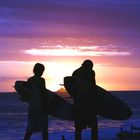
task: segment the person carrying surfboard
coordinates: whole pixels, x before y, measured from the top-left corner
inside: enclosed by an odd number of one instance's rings
[[[48,115],[46,103],[47,105],[47,103],[43,101],[45,96],[45,99],[47,96],[45,95],[46,91],[45,84],[45,79],[41,77],[45,69],[44,65],[39,63],[36,63],[33,69],[34,76],[30,77],[27,82],[30,87],[31,91],[32,89],[32,94],[29,100],[28,118],[28,122],[26,132],[24,138],[24,140],[29,140],[33,132],[42,132],[42,136],[43,140],[48,140]]]
[[[93,92],[92,91],[92,95],[87,95],[89,94],[91,94],[91,92],[89,93],[85,93],[87,96],[88,101],[85,102],[92,102],[93,105],[92,108],[94,107],[95,112],[90,113],[90,111],[86,110],[80,106],[80,100],[84,100],[79,98],[78,98],[76,94],[74,97],[75,119],[75,140],[81,140],[81,137],[82,129],[87,129],[85,128],[90,127],[91,129],[91,140],[98,140],[98,127],[96,105],[96,88],[95,71],[91,68],[93,68],[93,62],[90,60],[85,60],[82,64],[82,66],[74,71],[72,75],[72,77],[75,77],[83,80],[87,82],[87,83],[91,88]],[[90,105],[89,108],[91,107]],[[89,98],[90,97],[92,98]]]

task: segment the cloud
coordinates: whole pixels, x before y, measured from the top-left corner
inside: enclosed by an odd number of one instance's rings
[[[51,48],[52,47],[47,47],[44,49],[29,49],[24,51],[25,54],[27,54],[39,56],[127,56],[132,54],[128,51],[121,51],[116,49],[118,48],[112,49],[110,48],[112,47],[98,46],[75,46],[77,47],[73,46],[69,47],[70,46],[61,46],[60,45],[56,46]]]
[[[106,59],[107,63],[111,61],[113,62],[117,60],[122,62],[126,60],[127,59],[130,66],[134,66],[139,65],[139,59],[140,57],[139,52],[140,54],[139,39],[137,42],[133,42],[131,39],[126,42],[123,40],[118,40],[94,38],[58,38],[36,39],[10,39],[2,38],[4,39],[0,39],[0,60],[3,61],[20,61],[18,62],[25,61],[49,61],[47,60],[54,61],[63,61],[64,59],[64,55],[67,59],[71,60],[74,59],[78,57],[84,57],[82,58],[91,57],[99,57],[102,61]],[[70,57],[68,59],[68,56],[72,56]],[[124,63],[125,67],[126,63]],[[74,56],[76,57],[71,57]]]
[[[68,49],[76,56],[78,52],[79,57],[83,55],[85,56],[89,55],[94,56],[114,57],[119,60],[124,61],[124,58],[129,60],[129,62],[134,63],[138,63],[140,55],[139,44],[140,32],[139,28],[140,22],[140,1],[136,0],[119,0],[115,1],[109,0],[73,0],[69,1],[63,0],[52,0],[48,1],[44,0],[26,0],[22,1],[16,0],[5,0],[0,2],[0,53],[0,60],[6,61],[11,60],[26,61],[45,60],[49,58],[43,55],[31,55],[31,50],[34,48],[37,54],[40,49],[41,54],[43,54],[42,50],[50,51],[51,56],[61,55],[63,49],[64,53]],[[98,52],[91,47],[99,46],[98,48]],[[69,45],[72,48],[64,48]],[[29,52],[24,53],[27,49]],[[123,56],[123,60],[119,58]],[[54,51],[57,53],[53,55]],[[69,40],[64,38],[70,38]],[[61,48],[55,48],[59,46]],[[81,49],[77,47],[82,47]]]

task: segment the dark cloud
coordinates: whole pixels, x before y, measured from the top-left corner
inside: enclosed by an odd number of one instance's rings
[[[21,37],[36,37],[61,36],[91,36],[117,36],[117,37],[121,36],[125,36],[129,38],[130,35],[137,37],[139,37],[140,35],[138,31],[140,23],[140,2],[136,1],[119,1],[115,2],[109,1],[81,0],[70,1],[58,0],[60,1],[53,0],[49,1],[41,0],[32,0],[28,1],[28,0],[23,1],[13,0],[6,0],[1,2],[0,7],[1,16],[0,17],[0,36]]]

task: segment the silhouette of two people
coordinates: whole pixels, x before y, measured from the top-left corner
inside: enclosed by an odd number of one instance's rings
[[[89,109],[92,108],[92,114],[91,112],[86,110],[86,111],[81,107],[80,106],[81,102],[80,104],[79,98],[77,98],[78,94],[76,95],[74,97],[74,104],[75,124],[74,122],[75,128],[75,140],[81,140],[82,129],[87,129],[85,128],[90,127],[91,129],[91,140],[98,140],[98,130],[97,115],[96,106],[97,106],[96,102],[97,102],[96,92],[96,88],[95,71],[91,68],[93,68],[93,62],[90,60],[85,60],[82,64],[82,66],[74,71],[72,75],[73,77],[84,80],[89,86],[92,89],[92,95],[87,95],[90,94],[91,94],[91,92],[89,93],[85,93],[88,97],[92,97],[86,102],[92,102],[92,106],[89,106]],[[74,90],[76,91],[76,89]],[[76,92],[74,93],[76,94]]]
[[[45,85],[45,80],[42,76],[45,69],[44,65],[39,63],[36,63],[33,69],[33,71],[34,75],[27,80],[28,83],[32,91],[32,94],[29,100],[28,119],[28,121],[26,131],[24,136],[24,140],[29,140],[33,133],[34,132],[42,132],[42,136],[43,140],[48,140],[48,102],[47,91]],[[75,77],[82,79],[92,88],[92,100],[93,104],[92,108],[94,111],[94,113],[89,111],[85,111],[81,107],[79,110],[79,103],[78,98],[74,98],[74,105],[75,123],[75,140],[81,140],[81,137],[82,129],[89,127],[91,128],[91,139],[94,140],[98,140],[98,127],[97,120],[96,101],[96,88],[95,71],[91,68],[93,68],[93,62],[90,60],[85,60],[82,64],[82,66],[73,72],[72,76]],[[91,93],[86,92],[87,96]]]

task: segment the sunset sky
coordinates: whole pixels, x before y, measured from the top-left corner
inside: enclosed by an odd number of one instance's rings
[[[0,92],[14,91],[13,85],[16,80],[27,80],[27,78],[33,75],[32,70],[35,63],[39,62],[44,64],[46,69],[43,76],[46,81],[46,87],[51,90],[55,91],[61,87],[59,84],[63,84],[63,77],[71,75],[74,70],[81,66],[81,63],[86,59],[91,59],[94,63],[94,69],[96,73],[96,78],[97,84],[108,90],[140,90],[140,1],[136,0],[1,0],[0,3]]]

